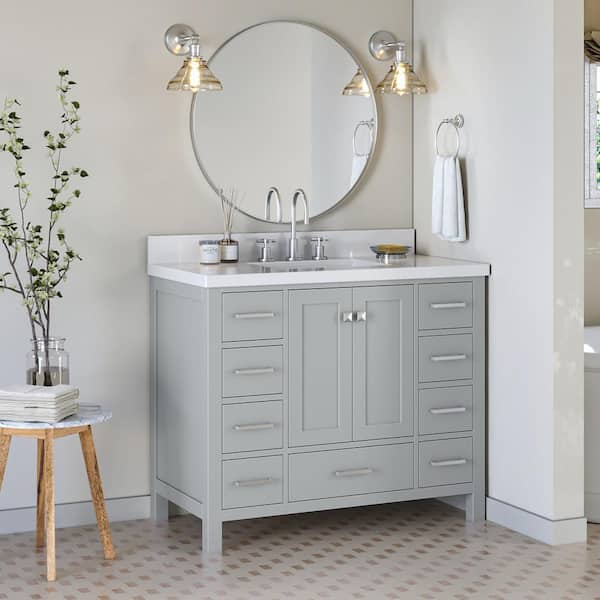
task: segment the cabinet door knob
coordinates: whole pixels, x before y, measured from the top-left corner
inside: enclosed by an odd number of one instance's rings
[[[367,315],[366,311],[357,311],[353,314],[355,315],[354,318],[355,321],[366,321],[367,319]]]
[[[342,315],[342,321],[345,322],[353,322],[355,319],[355,313],[351,312],[343,312]]]

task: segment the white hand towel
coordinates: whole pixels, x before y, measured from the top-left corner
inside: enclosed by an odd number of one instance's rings
[[[442,222],[443,200],[444,182],[443,178],[445,157],[437,155],[435,160],[433,178],[432,209],[432,230],[433,234],[440,235],[442,231]]]
[[[450,241],[461,242],[466,241],[466,225],[465,210],[462,177],[459,159],[455,158],[456,167],[455,169],[456,173],[457,205],[458,227],[458,231],[456,239]]]
[[[458,234],[458,206],[457,195],[456,172],[456,163],[453,157],[445,157],[444,162],[443,189],[442,229],[441,234],[441,238],[449,241],[456,238]]]
[[[463,189],[460,166],[458,158],[452,156],[448,157],[437,156],[434,167],[432,203],[432,232],[445,241],[462,242],[466,241],[466,232]]]

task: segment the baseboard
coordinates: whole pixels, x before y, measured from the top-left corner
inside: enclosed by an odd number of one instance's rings
[[[591,493],[585,492],[585,515],[588,520],[593,523],[600,523],[600,493]]]
[[[107,510],[111,522],[145,519],[150,518],[150,495],[111,499],[106,500]],[[56,524],[58,528],[95,524],[96,520],[92,501],[81,502],[60,504],[56,504]],[[0,510],[0,534],[34,531],[35,527],[36,511],[35,507]]]
[[[556,545],[587,542],[587,521],[585,517],[578,517],[570,519],[552,520],[492,498],[488,497],[486,507],[488,520],[550,545]]]

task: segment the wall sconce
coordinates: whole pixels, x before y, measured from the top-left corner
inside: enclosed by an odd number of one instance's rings
[[[370,97],[370,93],[369,86],[364,75],[359,67],[354,75],[348,84],[343,88],[342,94],[346,96],[355,96]]]
[[[206,60],[200,56],[200,40],[198,35],[190,26],[182,24],[175,24],[167,29],[164,38],[167,49],[176,56],[185,56],[184,63],[167,85],[167,90],[174,91],[190,91],[194,93],[201,91],[222,91],[223,87],[221,83],[209,69]]]
[[[428,93],[424,83],[415,75],[412,65],[406,61],[406,42],[398,41],[392,33],[385,31],[378,31],[370,37],[369,48],[371,54],[375,59],[383,61],[393,60],[391,67],[384,79],[377,86],[375,91],[381,94],[392,93],[399,95]]]

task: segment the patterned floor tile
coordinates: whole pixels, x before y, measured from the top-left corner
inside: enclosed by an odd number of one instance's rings
[[[465,524],[463,513],[437,501],[415,502],[225,523],[223,556],[201,555],[201,522],[190,516],[174,517],[167,524],[142,521],[115,523],[112,528],[118,558],[113,562],[103,560],[96,530],[92,526],[64,529],[57,532],[58,582],[49,584],[44,580],[44,553],[35,550],[33,533],[0,536],[0,600],[113,600],[179,600],[188,598],[196,600],[311,600],[474,599],[600,599],[600,525],[589,525],[587,544],[550,547],[490,523]]]

